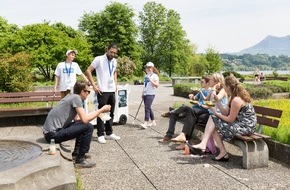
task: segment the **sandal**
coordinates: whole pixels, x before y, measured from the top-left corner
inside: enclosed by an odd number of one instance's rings
[[[185,143],[189,146],[190,150],[190,153],[193,154],[200,155],[204,155],[206,153],[206,149],[195,148],[187,142]]]

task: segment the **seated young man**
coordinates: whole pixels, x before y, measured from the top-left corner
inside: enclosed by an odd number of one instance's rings
[[[171,141],[175,131],[175,127],[177,120],[181,118],[180,116],[185,116],[184,124],[184,128],[192,128],[192,127],[195,123],[199,121],[200,122],[206,123],[209,115],[208,110],[201,107],[200,105],[204,104],[203,103],[204,97],[199,93],[195,96],[192,94],[188,95],[190,99],[198,100],[197,104],[193,105],[193,107],[186,106],[182,106],[175,110],[173,110],[168,113],[162,114],[162,116],[170,115],[169,127],[168,130],[163,138],[158,141],[161,142],[167,142]],[[204,96],[208,96],[210,94],[209,83],[209,77],[202,76],[201,83],[202,88],[201,91]],[[178,138],[173,140],[178,141]]]
[[[76,138],[74,151],[73,154],[76,158],[76,166],[81,167],[87,167],[87,168],[95,166],[95,163],[88,162],[85,158],[85,154],[89,152],[91,140],[93,132],[93,125],[88,123],[95,118],[101,113],[110,111],[111,106],[107,105],[103,106],[101,109],[91,112],[87,114],[84,109],[82,105],[82,101],[86,99],[90,92],[89,87],[86,83],[82,82],[76,82],[74,86],[74,94],[70,94],[65,97],[59,102],[57,106],[52,109],[49,113],[47,117],[43,127],[43,131],[45,139],[49,142],[53,139],[58,143]]]

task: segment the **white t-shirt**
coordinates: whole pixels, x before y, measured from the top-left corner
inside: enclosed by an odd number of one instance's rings
[[[72,90],[76,82],[76,77],[77,73],[79,75],[83,74],[79,66],[76,62],[72,62],[71,64],[63,62],[60,62],[57,66],[56,70],[55,71],[55,75],[59,77],[60,78],[59,85],[59,90],[61,91]]]
[[[114,73],[117,67],[117,61],[114,57],[110,62],[107,58],[107,56],[105,53],[104,55],[95,57],[95,58],[91,64],[91,65],[96,71],[97,81],[99,89],[103,92],[115,92],[116,90],[116,82],[114,79]]]
[[[146,77],[151,78],[154,82],[159,81],[159,78],[157,74],[153,73],[149,74],[147,74],[144,79],[144,86],[143,91],[144,95],[155,95],[155,88],[152,83],[147,80],[149,79],[146,79]]]

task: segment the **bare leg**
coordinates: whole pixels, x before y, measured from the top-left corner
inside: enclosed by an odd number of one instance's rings
[[[219,159],[223,157],[227,154],[227,152],[223,143],[223,141],[221,137],[218,133],[217,130],[214,130],[213,135],[213,137],[216,143],[218,148],[219,148],[220,152],[218,156],[214,158]]]
[[[200,149],[205,150],[206,148],[207,143],[210,137],[213,133],[215,129],[215,125],[213,121],[211,116],[210,116],[206,125],[202,141],[200,141],[202,142],[196,145],[193,145],[194,148],[196,148]]]

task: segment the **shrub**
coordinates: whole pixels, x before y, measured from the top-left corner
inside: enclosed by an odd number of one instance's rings
[[[272,80],[270,81],[265,81],[264,80],[263,85],[267,85],[268,87],[268,85],[275,86],[282,88],[284,90],[281,92],[290,92],[290,81],[282,81],[276,80]]]
[[[230,75],[231,72],[235,77],[239,79],[240,82],[243,82],[245,79],[242,75],[234,71],[227,71],[223,73],[223,76],[226,77]]]
[[[16,55],[4,57],[0,57],[0,91],[11,92],[29,91],[31,89],[32,85],[32,71],[29,58],[29,55],[24,53],[17,53]]]
[[[199,93],[197,92],[200,90],[193,90],[191,89],[195,88],[199,89],[200,87],[200,85],[195,85],[191,83],[184,84],[184,83],[182,84],[175,84],[173,88],[174,90],[174,95],[177,96],[188,98],[188,95],[192,93],[193,94]]]
[[[264,86],[260,85],[254,85],[248,84],[244,84],[244,86],[251,96],[251,98],[256,99],[265,99],[270,98],[273,94],[273,92],[268,88]]]

